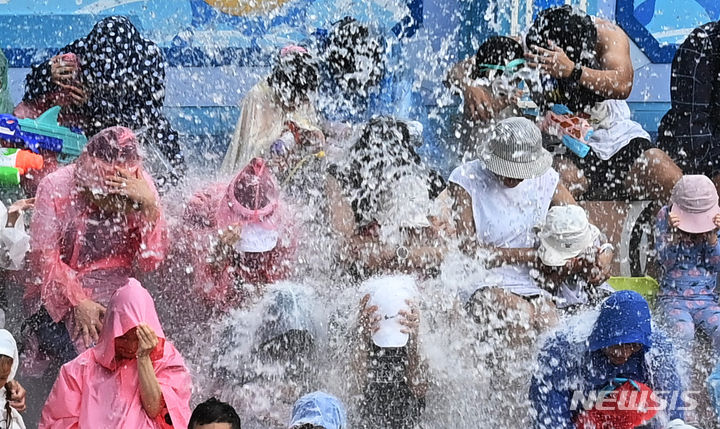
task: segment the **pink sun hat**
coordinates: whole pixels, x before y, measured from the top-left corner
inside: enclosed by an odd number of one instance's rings
[[[670,214],[678,216],[680,221],[678,228],[683,231],[690,233],[704,233],[714,230],[716,226],[713,220],[716,215],[720,213],[720,207],[718,204],[718,194],[715,186],[711,180],[706,176],[702,175],[684,175],[676,184],[672,191],[671,197],[672,207]]]

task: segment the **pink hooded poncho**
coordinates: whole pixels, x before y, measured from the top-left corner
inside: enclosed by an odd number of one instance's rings
[[[144,271],[154,270],[164,258],[167,242],[166,222],[162,211],[155,222],[150,222],[139,212],[119,214],[107,213],[97,208],[80,192],[102,193],[106,191],[104,178],[121,167],[146,180],[158,199],[157,192],[150,176],[143,170],[136,139],[131,130],[123,127],[113,127],[102,131],[91,139],[75,164],[60,169],[46,176],[39,185],[30,230],[32,251],[30,257],[32,270],[25,296],[30,312],[36,312],[42,304],[56,323],[65,319],[71,333],[74,321],[69,310],[87,297],[105,306],[114,291],[125,284],[132,273],[134,264]]]
[[[39,429],[156,429],[169,428],[186,429],[190,415],[191,377],[180,354],[170,342],[166,340],[151,296],[135,279],[130,279],[127,285],[117,290],[110,301],[104,324],[98,344],[63,366],[43,409]],[[136,359],[116,361],[114,340],[142,323],[146,323],[156,334],[161,341],[150,356],[162,393],[165,408],[155,419],[151,419],[143,408],[140,395],[139,378]],[[167,424],[168,419],[172,422],[172,426]]]
[[[179,243],[185,254],[192,258],[194,289],[214,306],[227,309],[243,299],[236,295],[232,283],[238,279],[245,283],[257,285],[272,283],[287,278],[290,272],[295,243],[287,208],[281,198],[275,179],[262,158],[254,158],[228,185],[214,184],[196,193],[188,203],[184,216],[185,220],[183,239]],[[240,253],[218,270],[208,259],[209,243],[217,237],[218,231],[233,225],[239,226],[241,237],[244,228],[249,226],[277,233],[277,244],[271,251],[253,253],[249,252]]]

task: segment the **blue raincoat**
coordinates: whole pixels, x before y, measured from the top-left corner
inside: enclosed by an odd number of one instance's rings
[[[307,424],[321,427],[325,429],[343,429],[347,428],[346,411],[341,401],[333,396],[319,391],[305,395],[299,399],[294,406],[289,428],[295,428]]]
[[[616,378],[629,378],[647,385],[661,398],[668,400],[669,404],[665,411],[659,411],[657,419],[684,419],[681,381],[676,368],[676,363],[672,345],[663,333],[653,328],[647,303],[638,293],[630,291],[619,291],[610,296],[604,303],[589,335],[575,334],[564,331],[556,333],[546,341],[538,356],[539,369],[533,377],[530,389],[530,399],[537,414],[535,427],[545,429],[574,429],[573,417],[582,409],[582,398],[588,398],[591,392],[598,392]],[[643,349],[631,357],[625,364],[618,366],[612,364],[603,353],[602,349],[611,346],[631,343],[641,344]]]

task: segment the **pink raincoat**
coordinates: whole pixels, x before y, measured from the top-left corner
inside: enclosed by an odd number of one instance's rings
[[[69,310],[87,297],[105,306],[114,291],[126,284],[135,264],[143,271],[155,270],[163,259],[167,245],[166,221],[162,213],[153,224],[139,212],[124,214],[105,213],[90,203],[81,193],[82,189],[103,192],[105,174],[113,173],[116,166],[124,167],[145,179],[158,199],[152,179],[142,168],[134,135],[128,128],[114,127],[103,131],[91,139],[76,164],[62,168],[44,178],[39,185],[30,229],[32,273],[25,297],[30,311],[34,313],[43,304],[55,323],[65,319],[71,333],[74,321]]]
[[[215,307],[228,308],[242,300],[242,296],[238,296],[233,286],[236,279],[248,284],[259,285],[273,283],[289,276],[296,246],[287,207],[281,199],[276,181],[264,161],[255,157],[228,185],[214,184],[196,193],[188,203],[184,216],[185,220],[183,239],[178,243],[192,259],[195,290]],[[208,259],[209,243],[217,237],[218,231],[230,226],[238,226],[242,237],[244,227],[248,225],[277,233],[277,245],[270,251],[253,253],[249,252],[237,254],[222,267],[214,267]]]
[[[170,428],[183,429],[187,428],[190,415],[191,377],[180,354],[170,342],[166,340],[151,296],[135,279],[130,279],[127,285],[117,290],[110,302],[98,344],[63,366],[43,409],[39,429],[157,429]],[[136,359],[117,361],[115,357],[115,339],[141,324],[146,323],[161,340],[150,356],[161,389],[165,408],[154,420],[149,417],[142,406],[137,363]],[[168,419],[173,425],[167,424]]]

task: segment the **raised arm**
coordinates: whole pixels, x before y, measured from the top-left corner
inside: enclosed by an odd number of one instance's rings
[[[581,85],[591,90],[602,97],[612,99],[627,99],[632,91],[634,72],[630,54],[630,45],[627,37],[621,29],[607,20],[597,19],[596,24],[598,35],[596,50],[600,68],[596,69],[582,66],[582,73],[579,81]],[[569,79],[576,64],[571,60],[563,49],[552,44],[548,50],[538,46],[531,46],[531,51],[526,55],[530,65],[539,67],[551,76],[558,79]]]

